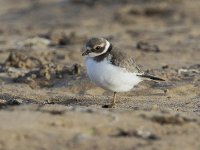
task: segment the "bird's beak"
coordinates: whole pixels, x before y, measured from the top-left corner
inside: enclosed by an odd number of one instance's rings
[[[82,51],[83,51],[82,56],[88,55],[91,51],[90,49],[83,48]]]
[[[82,56],[88,55],[89,53],[89,51],[87,49],[86,51],[82,53]]]

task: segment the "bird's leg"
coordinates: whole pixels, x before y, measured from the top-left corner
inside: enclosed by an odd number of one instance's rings
[[[111,106],[114,107],[115,105],[116,93],[118,92],[114,92],[113,94],[113,98]]]
[[[113,95],[112,103],[109,105],[104,105],[101,107],[106,108],[113,108],[115,105],[116,93],[118,92],[114,92]]]

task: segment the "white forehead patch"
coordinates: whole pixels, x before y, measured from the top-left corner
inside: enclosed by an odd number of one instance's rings
[[[102,51],[104,52],[98,53],[94,53],[92,52],[87,55],[89,57],[95,57],[103,54],[107,52],[108,48],[110,47],[110,43],[106,40],[106,45],[104,50]]]

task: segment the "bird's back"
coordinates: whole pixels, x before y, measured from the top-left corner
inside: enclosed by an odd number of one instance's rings
[[[134,73],[138,73],[140,74],[144,73],[136,63],[133,57],[126,53],[126,52],[118,50],[119,49],[114,49],[114,50],[110,52],[111,56],[112,56],[111,61],[112,64],[121,68],[125,68],[128,72]]]

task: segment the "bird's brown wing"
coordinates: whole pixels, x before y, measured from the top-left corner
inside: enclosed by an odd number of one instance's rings
[[[126,53],[119,51],[112,51],[112,52],[111,56],[112,54],[111,62],[113,65],[118,66],[122,68],[124,68],[129,72],[136,73],[137,75],[138,76],[142,78],[147,80],[160,81],[165,81],[164,79],[154,76],[144,72],[136,63],[134,59]]]
[[[129,72],[133,72],[135,73],[142,74],[144,73],[136,63],[134,59],[126,53],[116,50],[115,51],[111,51],[112,58],[111,59],[111,63],[116,66],[120,66],[118,67],[124,68]]]

